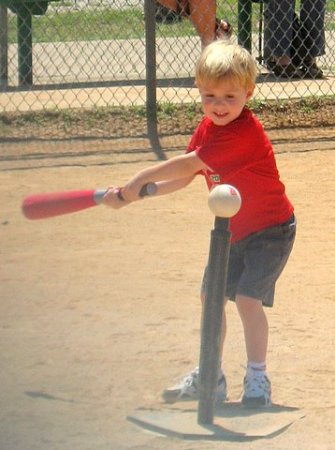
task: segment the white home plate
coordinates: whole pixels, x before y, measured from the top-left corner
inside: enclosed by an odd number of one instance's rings
[[[270,408],[256,409],[246,409],[236,402],[228,402],[215,411],[214,423],[211,425],[199,425],[197,422],[197,409],[190,409],[176,407],[167,409],[139,409],[133,414],[128,416],[128,420],[145,429],[151,431],[168,436],[178,437],[184,439],[234,440],[244,440],[268,437],[274,435],[283,431],[296,421],[304,417],[304,413],[297,408],[278,405],[274,405]]]

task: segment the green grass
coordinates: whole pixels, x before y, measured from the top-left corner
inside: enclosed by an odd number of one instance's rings
[[[108,122],[114,118],[120,118],[128,123],[135,119],[146,119],[146,110],[145,106],[135,106],[119,106],[97,107],[88,110],[82,109],[53,110],[9,113],[0,113],[0,125],[5,126],[18,125],[16,126],[37,125],[41,125],[57,121],[73,124],[84,121],[91,123],[98,123],[102,120],[107,120]],[[252,99],[248,104],[249,108],[257,114],[267,112],[284,112],[288,109],[292,109],[293,103],[295,112],[310,113],[321,113],[324,105],[335,104],[335,95],[316,97],[312,96],[293,101],[289,100],[264,100]],[[201,103],[180,104],[176,104],[169,102],[159,102],[157,106],[158,119],[169,121],[180,112],[190,120],[197,118],[199,114],[203,115]]]
[[[107,10],[82,10],[78,11],[72,10],[62,13],[50,13],[40,16],[33,16],[32,22],[33,34],[33,42],[55,42],[78,41],[108,40],[111,39],[127,39],[140,38],[144,36],[144,22],[141,10],[133,8],[132,10],[126,10],[122,11],[113,9]],[[14,17],[9,20],[8,38],[10,43],[16,42],[17,38],[16,21]]]
[[[87,9],[79,10],[69,9],[61,13],[61,10],[54,12],[50,7],[46,15],[38,16],[33,16],[33,42],[55,42],[123,39],[136,39],[144,37],[144,21],[142,9],[130,8],[125,10],[111,9]],[[180,22],[165,25],[157,24],[156,31],[158,37],[176,37],[191,36],[196,34],[192,24],[189,20],[185,19]],[[237,0],[227,0],[218,7],[218,16],[228,20],[237,31]],[[8,33],[9,43],[17,43],[16,16],[9,15]],[[255,33],[258,29],[258,4],[253,5],[254,16],[253,25]],[[335,2],[328,2],[327,7],[328,18],[335,10]],[[333,20],[327,20],[327,30],[335,30],[335,24]],[[67,1],[51,3],[56,6],[61,5],[66,8],[70,5]]]
[[[146,110],[144,106],[126,107],[102,107],[89,110],[81,109],[53,110],[34,112],[23,112],[0,113],[0,141],[4,138],[28,138],[49,139],[53,137],[60,139],[68,139],[76,137],[91,136],[106,138],[145,136],[147,132]],[[311,97],[299,100],[273,101],[252,101],[249,106],[260,119],[266,129],[279,129],[299,127],[334,127],[334,116],[333,112],[335,96],[320,98]],[[201,104],[197,103],[176,105],[169,103],[161,103],[157,105],[158,111],[158,129],[161,136],[181,134],[192,134],[203,116]],[[132,126],[130,131],[129,127],[130,122]]]
[[[305,97],[294,101],[285,99],[281,100],[266,100],[252,99],[248,104],[249,108],[255,112],[256,114],[260,114],[265,111],[284,112],[288,109],[291,109],[293,103],[295,110],[299,113],[310,114],[322,111],[323,104],[335,104],[335,95],[331,95],[329,96],[321,96],[317,97],[313,96]]]

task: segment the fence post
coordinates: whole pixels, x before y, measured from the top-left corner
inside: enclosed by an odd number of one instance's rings
[[[166,157],[162,150],[158,134],[157,123],[157,104],[156,91],[157,87],[156,66],[156,25],[155,20],[156,4],[157,3],[151,0],[144,0],[145,29],[146,62],[146,104],[147,132],[152,148],[159,160],[165,160]]]
[[[238,43],[245,48],[251,52],[252,45],[252,41],[251,37],[252,33],[252,0],[238,0]]]
[[[0,89],[6,89],[8,86],[8,30],[7,19],[8,15],[7,12],[7,8],[4,4],[0,4]]]
[[[33,63],[32,61],[33,57],[32,44],[32,14],[28,8],[24,6],[18,9],[17,16],[18,46],[18,54],[19,86],[27,87],[31,87],[33,83],[33,71],[32,67]]]

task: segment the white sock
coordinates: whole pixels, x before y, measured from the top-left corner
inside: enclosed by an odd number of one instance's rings
[[[254,376],[262,376],[266,374],[266,362],[257,363],[257,362],[248,361],[247,366],[247,375]]]

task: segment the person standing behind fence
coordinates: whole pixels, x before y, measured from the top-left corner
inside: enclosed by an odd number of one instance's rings
[[[196,31],[200,38],[202,47],[204,47],[213,41],[217,39],[229,38],[232,33],[232,27],[227,21],[219,19],[216,16],[217,7],[216,6],[216,1],[210,0],[158,0],[160,4],[169,9],[175,11],[180,15],[190,19]]]
[[[268,0],[265,2],[264,17],[265,21],[264,36],[264,58],[268,67],[275,75],[285,78],[312,78],[314,79],[323,78],[323,71],[317,66],[316,58],[325,53],[325,42],[324,21],[326,4],[326,0],[301,0],[300,5],[300,12],[299,17],[295,12],[295,0]]]

